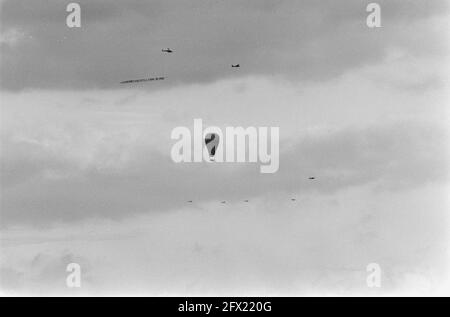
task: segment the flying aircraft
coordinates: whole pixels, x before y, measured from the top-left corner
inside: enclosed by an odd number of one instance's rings
[[[172,53],[174,51],[169,48],[165,48],[167,49],[162,49],[162,52],[168,53]]]
[[[188,203],[192,203],[194,201],[190,200],[189,199]]]
[[[244,202],[249,202],[249,200],[244,200]]]
[[[309,177],[309,180],[314,180],[316,178],[314,177]]]
[[[234,68],[239,68],[240,66],[240,64],[232,64],[231,67]]]
[[[296,201],[296,199],[295,198],[291,198],[291,201]]]
[[[226,201],[223,201],[220,203],[225,204],[226,204]]]

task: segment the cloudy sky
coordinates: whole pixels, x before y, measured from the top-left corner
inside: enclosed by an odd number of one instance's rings
[[[260,0],[128,1],[81,1],[81,28],[66,27],[67,1],[4,0],[0,2],[1,140],[0,286],[3,294],[59,294],[230,295],[427,294],[441,291],[448,275],[449,145],[449,1],[402,0],[380,1],[382,28],[367,28],[367,1],[264,1]],[[274,174],[260,174],[258,164],[175,164],[170,157],[172,129],[181,125],[193,129],[193,119],[201,118],[205,126],[280,127],[280,169]],[[78,262],[82,269],[82,289],[66,288],[66,264]],[[366,266],[375,261],[382,269],[382,288],[376,289],[366,287]],[[163,76],[166,80],[121,86],[122,80]],[[166,46],[174,50],[173,55],[160,52]],[[229,67],[239,62],[239,69]]]

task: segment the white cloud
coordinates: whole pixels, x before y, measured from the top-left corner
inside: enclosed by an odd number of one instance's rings
[[[433,186],[408,192],[386,193],[374,193],[367,187],[326,195],[312,194],[294,203],[281,195],[257,199],[249,205],[239,201],[226,206],[213,202],[190,208],[183,208],[171,213],[142,215],[122,221],[91,220],[73,224],[64,224],[43,230],[19,226],[3,231],[2,268],[14,271],[17,278],[15,291],[20,292],[59,292],[63,295],[75,294],[73,290],[65,288],[65,265],[73,261],[81,263],[84,281],[81,293],[91,294],[200,295],[244,295],[355,294],[398,294],[406,290],[431,294],[443,283],[440,279],[446,270],[445,261],[446,226],[442,221],[447,209],[442,203],[448,189]],[[373,290],[366,287],[366,264],[378,262],[383,270],[381,290]]]
[[[18,45],[21,41],[25,40],[27,36],[26,33],[15,28],[9,28],[8,30],[0,33],[0,44],[5,44],[11,47]]]
[[[448,109],[447,85],[417,92],[379,84],[372,76],[377,70],[365,68],[328,82],[301,84],[257,77],[221,81],[207,85],[190,85],[151,93],[133,90],[72,92],[34,91],[2,94],[1,138],[2,183],[8,176],[15,181],[2,186],[2,273],[9,278],[6,291],[33,292],[39,289],[68,294],[61,271],[66,254],[85,262],[88,281],[82,291],[91,294],[121,293],[170,294],[272,294],[372,294],[365,284],[367,263],[378,262],[385,271],[382,294],[404,292],[404,285],[411,285],[421,291],[435,290],[446,270],[444,266],[448,204]],[[273,178],[255,178],[248,166],[185,166],[174,166],[170,159],[170,130],[177,125],[190,126],[198,116],[211,125],[280,126],[283,148],[290,156],[281,158],[280,172]],[[389,59],[379,65],[381,70],[393,69],[394,78],[401,78],[408,64],[424,63],[418,68],[426,70],[429,60],[414,57]],[[47,260],[32,268],[33,259],[40,254]],[[162,197],[179,203],[168,206],[156,201]],[[187,195],[196,194],[195,204],[186,206]],[[315,183],[305,179],[312,172],[321,176]],[[244,203],[242,194],[251,196],[249,205]],[[218,203],[224,195],[230,198],[225,205]]]

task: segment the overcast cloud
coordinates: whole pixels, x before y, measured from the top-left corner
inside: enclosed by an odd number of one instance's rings
[[[382,28],[371,29],[366,26],[366,1],[81,1],[82,27],[76,30],[65,27],[65,1],[7,1],[1,1],[1,124],[0,281],[2,291],[9,294],[83,294],[220,295],[383,294],[427,293],[439,291],[448,273],[449,108],[448,1],[378,1],[382,9]],[[170,157],[172,128],[183,126],[192,129],[194,118],[201,118],[205,126],[280,127],[280,170],[274,174],[260,174],[258,164],[175,164]],[[67,289],[65,282],[67,262],[81,263],[83,270],[82,290]],[[366,264],[379,262],[383,270],[383,288],[376,290],[366,288]],[[125,86],[119,81],[165,75],[164,81]],[[176,50],[170,55],[160,52],[166,46]],[[240,70],[229,67],[239,62]]]
[[[1,22],[3,42],[1,46],[2,60],[2,87],[8,89],[45,88],[85,89],[104,88],[119,88],[119,82],[127,79],[166,76],[168,80],[143,87],[150,89],[188,83],[207,83],[218,79],[249,75],[279,76],[305,80],[326,80],[361,66],[378,62],[383,58],[386,48],[393,46],[408,49],[408,53],[440,55],[444,46],[440,32],[445,32],[441,25],[434,23],[422,25],[419,30],[412,27],[422,20],[445,19],[449,2],[442,0],[378,1],[383,9],[383,32],[375,32],[366,26],[366,1],[356,0],[341,2],[331,0],[317,1],[218,1],[126,1],[81,1],[82,27],[78,29],[65,27],[65,2],[56,0],[48,1],[2,1]],[[161,54],[161,49],[166,47],[174,49],[176,54]],[[229,67],[234,63],[240,63],[242,67],[238,73]]]

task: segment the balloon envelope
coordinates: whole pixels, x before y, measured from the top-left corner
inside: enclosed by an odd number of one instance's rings
[[[214,160],[214,158],[218,144],[219,144],[219,135],[215,133],[208,133],[205,137],[205,144],[209,154],[211,160]]]

